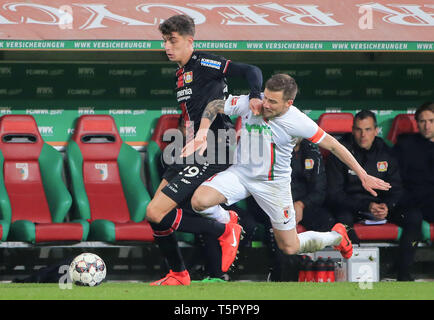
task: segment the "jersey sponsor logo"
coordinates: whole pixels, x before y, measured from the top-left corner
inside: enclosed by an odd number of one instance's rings
[[[271,127],[267,125],[251,124],[245,123],[245,127],[248,133],[256,132],[260,134],[263,133],[263,134],[272,136],[272,134]]]
[[[179,102],[190,99],[190,98],[192,94],[193,93],[191,88],[185,88],[183,89],[178,91],[177,94],[177,98],[178,102]]]
[[[201,65],[204,66],[216,69],[220,69],[221,65],[221,62],[209,59],[202,58],[201,61]]]
[[[99,176],[100,175],[102,181],[105,181],[108,177],[108,168],[106,163],[99,163],[95,164],[95,170],[96,168],[99,172]]]
[[[312,159],[305,159],[305,168],[306,170],[310,170],[313,169],[314,165],[314,160]]]
[[[192,82],[193,80],[193,72],[191,71],[184,74],[184,82],[187,84]]]
[[[377,168],[378,172],[386,172],[388,168],[388,162],[386,161],[381,161],[377,162]]]

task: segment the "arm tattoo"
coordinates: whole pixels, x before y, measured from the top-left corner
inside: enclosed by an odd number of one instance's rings
[[[214,100],[210,102],[209,102],[205,109],[203,113],[202,118],[206,118],[210,120],[210,122],[213,122],[216,117],[217,113],[223,113],[225,102],[224,100]]]

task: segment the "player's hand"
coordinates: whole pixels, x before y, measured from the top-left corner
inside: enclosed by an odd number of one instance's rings
[[[251,100],[250,98],[249,105],[251,112],[252,110],[253,115],[257,116],[262,114],[262,109],[263,103],[261,99],[257,98],[252,98]]]
[[[375,189],[379,190],[388,191],[392,186],[388,183],[384,181],[383,180],[367,174],[360,178],[362,185],[365,189],[366,190],[374,196],[375,196],[376,198],[377,194],[374,190]]]
[[[181,157],[187,157],[199,150],[199,155],[203,156],[203,154],[207,148],[207,130],[199,130],[196,135],[196,137],[185,145],[181,152]]]

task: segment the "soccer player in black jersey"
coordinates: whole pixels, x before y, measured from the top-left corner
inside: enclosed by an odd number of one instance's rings
[[[237,223],[238,218],[234,212],[219,219],[209,219],[197,214],[188,214],[187,210],[180,209],[188,204],[192,194],[201,183],[229,166],[229,162],[219,163],[219,158],[217,154],[218,144],[216,139],[214,150],[207,150],[215,155],[212,162],[181,164],[177,162],[169,167],[164,174],[161,183],[147,208],[146,219],[151,222],[153,228],[156,241],[167,261],[171,270],[165,277],[150,284],[153,285],[190,285],[190,276],[185,266],[174,234],[176,230],[204,235],[209,239],[213,239],[216,245],[221,244],[217,256],[221,256],[221,271],[226,272],[235,259],[242,229]],[[182,111],[182,123],[185,128],[187,142],[193,139],[199,127],[203,112],[209,102],[216,99],[223,99],[226,86],[225,77],[242,76],[250,85],[250,106],[255,113],[259,113],[262,106],[260,95],[262,87],[262,74],[259,68],[246,64],[233,62],[222,57],[202,52],[194,51],[193,46],[195,27],[193,19],[185,15],[175,15],[165,21],[158,27],[163,37],[165,50],[169,60],[177,63],[179,67],[175,74],[176,93],[178,102]],[[231,120],[225,115],[219,115],[211,128],[217,138],[219,129],[227,130],[233,127]]]

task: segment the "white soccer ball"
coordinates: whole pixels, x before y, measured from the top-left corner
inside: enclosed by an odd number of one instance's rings
[[[87,286],[95,286],[101,283],[105,279],[106,275],[106,266],[103,260],[97,255],[90,253],[82,253],[74,259],[70,265],[69,272],[70,277],[75,284]]]

